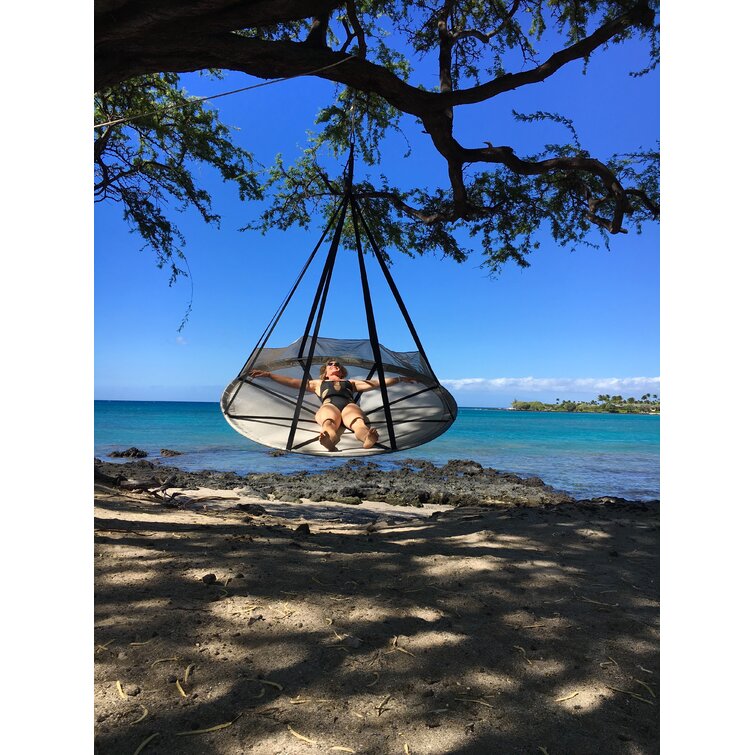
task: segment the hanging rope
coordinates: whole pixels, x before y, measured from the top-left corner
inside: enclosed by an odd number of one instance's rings
[[[313,75],[331,69],[359,56],[351,55],[346,58],[335,63],[316,69],[287,77],[279,78],[218,94],[199,98],[193,98],[188,102],[163,108],[159,108],[148,112],[116,119],[94,125],[94,129],[98,129],[129,122],[136,119],[169,112],[174,110],[189,107],[210,100],[279,83],[301,77]]]

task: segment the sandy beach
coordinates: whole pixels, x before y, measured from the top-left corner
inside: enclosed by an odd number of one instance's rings
[[[440,470],[407,469],[392,477],[361,464],[348,475],[348,490],[329,499],[304,475],[298,482],[302,495],[281,494],[269,475],[244,478],[208,473],[193,475],[138,462],[126,465],[99,464],[95,492],[95,752],[100,753],[361,753],[409,755],[503,753],[643,753],[659,752],[659,505],[615,500],[575,501],[535,480],[492,474],[468,461]],[[131,479],[172,480],[174,486],[155,492],[123,490],[111,480],[119,472]]]

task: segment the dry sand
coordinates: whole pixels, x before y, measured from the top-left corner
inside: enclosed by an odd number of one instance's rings
[[[181,508],[170,508],[148,496],[99,489],[95,496],[95,752],[102,755],[143,753],[282,754],[347,752],[402,755],[524,753],[553,755],[595,753],[649,754],[659,752],[658,505],[580,503],[452,509],[439,506],[414,509],[366,502],[356,507],[325,502],[296,504],[241,498],[238,491],[182,490],[174,499]],[[257,502],[268,512],[257,516],[235,508],[236,504]]]

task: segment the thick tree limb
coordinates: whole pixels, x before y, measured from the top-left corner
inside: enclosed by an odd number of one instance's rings
[[[405,214],[428,225],[441,221],[450,220],[449,216],[438,212],[428,213],[413,207],[404,202],[396,193],[385,191],[358,191],[355,195],[359,198],[365,198],[384,199],[390,202],[396,209]]]
[[[507,74],[478,86],[454,91],[451,95],[438,95],[446,104],[452,106],[479,103],[504,92],[513,90],[525,85],[542,82],[568,63],[585,57],[615,36],[623,32],[629,27],[635,25],[647,26],[653,22],[653,12],[644,2],[640,2],[627,12],[600,27],[592,34],[576,43],[553,54],[542,64],[531,69],[515,74]]]

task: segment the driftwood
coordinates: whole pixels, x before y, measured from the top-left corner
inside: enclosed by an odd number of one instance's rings
[[[96,484],[102,485],[121,490],[125,490],[135,492],[146,492],[163,500],[170,498],[174,496],[165,496],[164,491],[171,487],[176,479],[176,475],[171,475],[166,479],[162,480],[156,477],[141,480],[133,479],[128,479],[120,475],[113,477],[102,472],[95,467],[94,474],[94,480]]]
[[[175,475],[171,475],[167,480],[160,480],[154,477],[144,480],[127,479],[119,481],[119,487],[134,491],[146,491],[154,493],[163,491],[170,487],[175,480]]]

